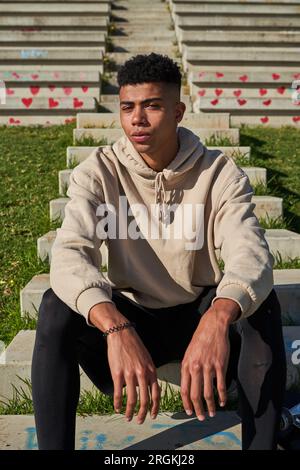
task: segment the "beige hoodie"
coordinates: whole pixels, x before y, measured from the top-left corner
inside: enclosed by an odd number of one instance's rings
[[[150,308],[163,308],[191,302],[203,291],[204,286],[218,285],[216,298],[231,298],[239,304],[244,317],[253,314],[268,295],[273,285],[273,259],[264,236],[265,231],[261,228],[253,212],[254,204],[250,201],[253,193],[247,176],[231,159],[218,150],[208,150],[192,132],[182,127],[178,129],[180,148],[174,160],[162,172],[156,172],[147,165],[125,135],[113,145],[99,148],[73,170],[67,195],[71,198],[65,208],[65,217],[52,249],[50,283],[55,293],[72,309],[88,318],[89,311],[96,303],[111,302],[112,289],[116,289],[135,302]],[[100,272],[101,261],[100,243],[106,243],[108,250],[108,273]],[[215,252],[218,248],[225,263],[225,273],[220,272]],[[190,234],[185,235],[184,230],[188,225],[195,229],[196,239]],[[135,207],[147,208],[143,220]],[[175,230],[167,238],[162,228]],[[178,207],[173,213],[168,221],[168,211],[173,207]],[[161,208],[159,213],[151,212],[152,208]],[[107,219],[107,213],[117,216],[113,219]],[[130,206],[135,216],[127,215]],[[187,209],[179,219],[180,209]],[[176,226],[181,234],[175,238]],[[199,219],[196,218],[196,206],[199,210]],[[127,211],[120,211],[127,203]],[[139,237],[133,235],[139,232]]]

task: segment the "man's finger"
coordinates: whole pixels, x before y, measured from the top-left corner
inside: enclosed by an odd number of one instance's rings
[[[114,399],[113,397],[114,403],[114,408],[117,413],[119,413],[121,412],[122,404],[122,393],[124,382],[123,377],[122,375],[118,375],[113,378],[114,386]]]
[[[224,369],[220,368],[216,368],[217,389],[218,393],[220,406],[225,406],[227,399],[227,393],[225,376]]]
[[[146,417],[148,411],[149,403],[149,394],[148,385],[149,385],[148,381],[145,377],[142,377],[138,378],[139,393],[140,401],[140,407],[137,418],[137,423],[141,425],[144,421]]]
[[[151,401],[151,408],[150,406],[151,412],[151,416],[154,420],[155,419],[159,411],[160,400],[161,394],[161,389],[157,381],[157,377],[153,375],[153,377],[150,381]]]
[[[131,421],[132,417],[133,417],[134,411],[137,401],[136,380],[132,377],[126,379],[127,383],[126,382],[127,395],[127,399],[125,416],[128,421]]]
[[[192,402],[190,396],[190,391],[191,379],[190,374],[188,369],[183,366],[181,368],[181,390],[180,388],[181,396],[182,400],[185,411],[189,416],[193,414],[193,407]]]
[[[191,377],[191,390],[190,394],[191,398],[197,418],[201,421],[205,420],[205,413],[202,400],[203,384],[203,373],[202,369],[197,369],[192,372]]]
[[[205,368],[203,373],[204,381],[204,386],[203,391],[205,400],[207,404],[207,406],[208,412],[210,417],[214,417],[216,413],[214,397],[213,390],[213,378],[214,374],[212,370],[207,368]]]

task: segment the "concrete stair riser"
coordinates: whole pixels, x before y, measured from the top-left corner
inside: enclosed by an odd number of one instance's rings
[[[67,84],[61,85],[54,84],[48,85],[40,84],[32,81],[31,86],[27,83],[22,86],[15,87],[15,86],[5,88],[7,91],[6,102],[9,103],[10,98],[19,99],[31,97],[61,98],[74,97],[93,97],[100,101],[100,84],[96,87],[83,84],[79,86],[80,85],[71,85]]]
[[[258,184],[262,184],[266,185],[266,169],[257,167],[243,167],[244,172],[248,175],[251,184],[253,185]],[[59,193],[61,196],[65,196],[67,190],[69,185],[69,181],[70,175],[72,171],[71,169],[60,170],[58,175],[59,185]],[[299,254],[300,252],[300,244],[299,246]]]
[[[186,112],[180,125],[186,127],[200,128],[209,127],[224,129],[229,128],[229,114],[219,114],[215,115],[207,114],[198,114]],[[97,114],[95,113],[91,114],[79,113],[77,116],[77,128],[99,128],[108,126],[121,128],[119,113],[105,113]],[[102,98],[100,103],[103,103]],[[118,101],[119,97],[117,97]]]
[[[82,47],[86,45],[92,45],[104,48],[106,35],[102,33],[98,34],[94,32],[82,31],[78,36],[78,32],[66,30],[66,31],[43,31],[0,31],[0,45],[5,47],[7,43],[15,43],[17,47],[24,46],[39,46],[47,44],[49,46],[55,43],[60,46],[69,46],[75,43],[77,46]]]
[[[249,111],[261,114],[262,115],[267,114],[271,112],[279,114],[284,114],[284,112],[288,111],[293,115],[300,115],[300,104],[294,104],[291,98],[270,98],[266,96],[263,98],[248,98],[241,96],[238,98],[224,98],[222,96],[209,98],[203,97],[198,97],[193,103],[194,112],[198,110],[198,109],[203,112],[214,109],[223,112],[228,112],[231,114],[235,113],[240,114],[245,114]]]
[[[108,16],[111,10],[110,2],[109,1],[105,3],[84,3],[86,2],[78,3],[74,3],[70,9],[70,4],[66,4],[61,2],[54,3],[42,2],[31,2],[33,3],[26,2],[24,3],[20,2],[16,3],[6,2],[0,2],[0,15],[13,14],[11,13],[21,15],[31,13],[33,16],[41,14],[45,15],[58,14],[62,14],[64,15],[72,12],[72,15],[78,14],[78,15],[87,13],[99,16]]]
[[[255,15],[270,15],[270,6],[267,1],[266,3],[256,4],[241,3],[233,4],[216,4],[218,5],[210,4],[183,4],[174,5],[172,9],[172,16],[175,21],[177,17],[186,16],[198,16],[209,13],[221,15],[239,14],[248,16]],[[271,13],[275,16],[294,15],[300,14],[300,6],[287,4],[283,5],[277,4]]]
[[[64,61],[65,64],[69,61],[83,62],[90,61],[96,61],[103,62],[104,47],[56,47],[52,46],[44,47],[22,47],[22,50],[19,47],[7,46],[0,48],[0,59],[2,62],[7,61],[13,61],[16,66],[18,62],[35,61]]]
[[[24,384],[20,378],[24,380],[31,380],[31,362],[35,338],[35,331],[25,330],[21,330],[6,350],[2,357],[2,364],[0,363],[1,382],[0,383],[0,400],[5,396],[5,400],[11,399],[13,395],[13,386],[19,388],[23,386],[24,389]],[[296,327],[283,327],[284,338],[288,370],[287,390],[295,386],[299,390],[300,385],[299,381],[300,373],[300,367],[295,365],[292,360],[293,347],[294,341],[300,339],[300,326]],[[174,391],[180,390],[180,375],[181,361],[174,361],[158,368],[157,373],[158,378],[162,387],[165,387],[166,382],[170,383]],[[80,367],[81,379],[81,391],[86,390],[94,390],[93,384]]]
[[[254,30],[264,29],[277,30],[275,29],[284,30],[294,28],[299,28],[300,24],[300,17],[294,16],[289,17],[281,15],[273,16],[261,15],[257,16],[243,15],[231,15],[227,16],[223,15],[218,15],[217,13],[214,15],[207,15],[203,14],[200,16],[179,16],[176,18],[175,27],[176,32],[180,29],[185,28],[194,29],[195,31],[206,28],[230,29],[239,27],[242,30],[246,30],[251,27]]]
[[[51,65],[37,65],[31,66],[25,65],[21,68],[8,71],[8,70],[0,66],[0,79],[5,81],[8,86],[15,84],[31,82],[38,83],[42,82],[51,85],[57,82],[62,83],[68,82],[81,84],[99,83],[101,82],[100,71],[90,70],[90,66],[85,67],[85,69],[79,71],[73,65],[73,69],[69,68],[71,66],[61,67]]]
[[[299,115],[291,116],[274,116],[270,115],[266,116],[266,115],[262,116],[232,115],[230,119],[231,126],[236,127],[240,127],[243,123],[249,126],[253,126],[262,125],[266,127],[273,127],[292,126],[300,128],[300,112]]]
[[[98,140],[103,139],[107,139],[107,144],[110,144],[118,139],[124,135],[122,129],[75,129],[73,134],[74,142],[79,141],[84,138],[92,138]],[[239,145],[239,129],[225,129],[191,128],[192,131],[201,138],[202,142],[203,141],[214,136],[217,138],[227,138],[231,140],[232,145]]]
[[[20,98],[15,98],[9,97],[5,105],[2,106],[0,111],[9,109],[10,110],[40,110],[42,109],[50,111],[51,110],[64,110],[73,109],[77,111],[83,109],[91,111],[95,109],[95,102],[94,98],[90,97],[83,96],[77,97],[70,97],[66,96],[62,97],[42,97],[29,95],[27,92],[27,96]]]
[[[290,83],[289,86],[279,86],[274,84],[272,87],[268,86],[269,87],[261,86],[255,87],[243,84],[238,84],[234,86],[223,85],[222,83],[216,83],[210,86],[204,85],[191,85],[191,94],[194,99],[200,97],[210,98],[212,99],[216,98],[223,99],[232,99],[236,100],[237,98],[252,99],[257,99],[263,101],[269,99],[282,100],[291,102],[293,90]]]
[[[67,167],[69,167],[78,164],[89,156],[96,147],[88,146],[73,146],[67,148],[67,156],[66,163]],[[206,148],[213,150],[217,149],[221,151],[227,155],[233,158],[237,156],[242,156],[247,159],[251,158],[250,157],[250,151],[251,153],[250,147],[242,146],[231,147],[213,146],[209,146]]]
[[[75,28],[79,31],[93,28],[100,32],[106,31],[109,21],[107,17],[97,16],[69,16],[53,15],[49,16],[45,15],[26,16],[6,15],[0,15],[0,29],[12,30],[12,28],[16,29],[31,28],[50,28],[54,30],[64,27]]]

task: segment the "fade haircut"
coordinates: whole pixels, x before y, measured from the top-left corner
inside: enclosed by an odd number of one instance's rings
[[[118,72],[117,78],[119,87],[138,84],[156,82],[163,82],[177,87],[180,94],[181,82],[181,73],[178,65],[166,55],[152,53],[148,55],[139,54],[126,61],[121,67]]]

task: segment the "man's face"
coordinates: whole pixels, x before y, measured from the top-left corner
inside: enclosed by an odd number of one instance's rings
[[[185,105],[179,101],[179,93],[175,86],[159,82],[159,83],[152,82],[134,85],[127,85],[120,88],[120,116],[121,124],[125,133],[137,151],[142,154],[153,155],[160,154],[163,148],[168,148],[169,142],[176,140],[176,131],[177,125],[182,119],[185,109]]]

